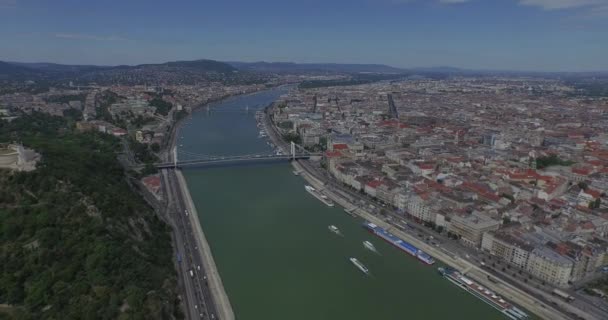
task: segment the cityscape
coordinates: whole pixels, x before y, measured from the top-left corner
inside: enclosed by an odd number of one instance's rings
[[[110,8],[60,1],[55,5],[16,0],[0,2],[7,48],[0,50],[0,280],[0,319],[359,319],[608,319],[608,75],[605,16],[608,1],[507,1],[498,5],[474,1],[356,1],[357,9],[338,0],[311,4],[237,3],[251,12],[234,12],[231,4],[185,4],[180,9],[161,2],[145,9],[133,4],[112,3]],[[137,27],[136,14],[160,21],[153,31]],[[326,15],[341,10],[352,18],[369,17],[367,22]],[[319,11],[307,22],[295,13],[306,9]],[[430,38],[412,35],[409,29],[426,27]],[[505,28],[504,19],[522,19],[522,25]],[[55,22],[69,13],[78,13],[71,21]],[[68,26],[82,27],[80,32],[62,31]],[[99,15],[106,15],[115,26],[106,25]],[[505,40],[486,36],[505,32]],[[471,21],[471,14],[484,15],[481,21]],[[479,55],[479,46],[487,46],[486,55]],[[392,20],[398,12],[408,21]],[[252,22],[251,14],[268,20]],[[203,26],[218,34],[200,32]],[[369,49],[380,44],[386,51]],[[19,35],[6,30],[22,28]],[[195,10],[205,19],[195,20]],[[231,27],[219,23],[229,18]]]

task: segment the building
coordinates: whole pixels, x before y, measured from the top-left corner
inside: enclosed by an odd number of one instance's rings
[[[500,222],[482,214],[474,211],[472,214],[464,216],[456,215],[452,217],[449,225],[448,226],[448,232],[459,236],[461,241],[467,246],[480,247],[482,241],[482,237],[485,232],[499,230]]]
[[[487,232],[483,234],[482,239],[481,248],[493,255],[521,269],[526,269],[530,253],[534,248],[530,244],[525,242],[519,238],[507,232]]]
[[[574,263],[572,260],[559,254],[547,247],[538,247],[533,249],[529,257],[526,270],[532,275],[542,280],[557,286],[564,287],[568,286]]]

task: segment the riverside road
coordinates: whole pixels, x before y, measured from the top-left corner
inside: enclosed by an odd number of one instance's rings
[[[203,267],[203,262],[199,253],[198,246],[190,220],[186,214],[186,206],[182,192],[179,187],[176,175],[173,170],[162,170],[163,183],[164,185],[170,210],[169,215],[173,225],[174,231],[176,258],[178,266],[180,278],[180,282],[183,286],[185,295],[184,300],[186,315],[187,319],[216,319],[217,312],[213,303],[207,281],[206,271]]]

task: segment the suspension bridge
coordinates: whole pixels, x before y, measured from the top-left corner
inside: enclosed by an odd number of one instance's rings
[[[301,159],[308,159],[312,156],[320,156],[320,153],[313,153],[309,152],[302,147],[292,142],[290,146],[290,153],[284,153],[280,151],[272,154],[259,154],[237,155],[224,156],[216,155],[206,155],[190,152],[183,150],[178,150],[175,146],[173,149],[173,162],[156,163],[156,167],[160,169],[177,168],[191,166],[199,167],[254,163],[277,161],[289,161]],[[180,160],[177,158],[184,158],[186,159]]]

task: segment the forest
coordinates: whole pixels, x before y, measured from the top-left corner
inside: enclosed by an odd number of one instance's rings
[[[0,171],[0,318],[33,319],[152,319],[183,318],[177,306],[176,273],[173,262],[169,227],[159,219],[148,205],[127,184],[124,171],[115,157],[121,145],[113,136],[97,132],[77,133],[74,129],[75,118],[51,116],[40,113],[22,116],[10,122],[0,122],[0,142],[19,142],[43,155],[35,171],[27,172]]]

